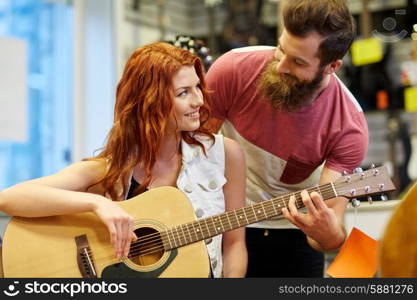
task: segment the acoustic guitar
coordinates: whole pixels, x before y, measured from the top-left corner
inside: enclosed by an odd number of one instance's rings
[[[417,210],[417,180],[405,194],[400,203],[395,209],[388,222],[383,235],[379,244],[380,277],[385,277],[396,278],[400,277],[417,278],[417,228],[416,224]]]
[[[128,256],[117,259],[110,243],[107,228],[95,214],[89,213],[36,218],[13,217],[6,228],[3,244],[3,265],[5,277],[89,277],[116,278],[139,277],[209,277],[210,266],[204,240],[227,231],[279,215],[283,207],[287,206],[290,196],[295,195],[297,208],[303,207],[300,192],[290,193],[267,201],[233,210],[217,215],[197,220],[192,205],[182,192],[172,187],[159,187],[151,190],[128,200],[117,203],[136,220],[134,226],[138,239],[132,243]],[[379,167],[340,177],[335,181],[308,189],[309,192],[317,191],[325,199],[342,196],[352,199],[366,195],[379,194],[396,189],[389,177],[386,167]]]

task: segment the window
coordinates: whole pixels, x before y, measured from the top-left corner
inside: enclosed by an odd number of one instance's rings
[[[28,85],[27,89],[28,101],[28,140],[24,143],[20,143],[0,140],[0,190],[22,181],[51,174],[68,165],[71,161],[72,126],[73,72],[73,8],[68,1],[14,0],[0,0],[0,35],[6,37],[17,38],[25,40],[27,44],[28,64]]]

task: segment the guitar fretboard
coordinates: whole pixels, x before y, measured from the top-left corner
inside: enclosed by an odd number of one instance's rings
[[[169,250],[218,235],[231,230],[274,217],[282,214],[281,209],[288,206],[290,196],[295,196],[296,199],[295,204],[298,209],[304,207],[301,197],[301,191],[286,194],[276,198],[252,205],[233,210],[228,211],[222,214],[209,217],[174,227],[160,233],[163,244],[165,250]],[[309,193],[314,191],[319,193],[326,200],[338,196],[332,183],[328,183],[323,185],[307,189]]]

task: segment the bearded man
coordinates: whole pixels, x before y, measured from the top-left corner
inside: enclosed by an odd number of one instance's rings
[[[214,92],[210,95],[211,108],[214,117],[210,123],[211,129],[216,132],[221,128],[224,135],[239,141],[245,152],[247,163],[247,204],[253,204],[285,194],[333,181],[339,177],[342,171],[350,172],[361,165],[368,148],[368,130],[364,114],[357,101],[335,74],[342,64],[342,59],[349,49],[355,35],[355,22],[343,0],[290,0],[283,10],[284,29],[276,47],[257,46],[234,49],[223,55],[211,66],[207,76],[208,87]],[[322,277],[324,269],[324,252],[337,249],[343,244],[346,237],[343,221],[347,198],[337,197],[324,201],[320,193],[303,191],[300,196],[306,209],[298,212],[294,197],[290,198],[288,207],[282,209],[283,217],[270,219],[247,226],[246,239],[249,257],[247,277]]]

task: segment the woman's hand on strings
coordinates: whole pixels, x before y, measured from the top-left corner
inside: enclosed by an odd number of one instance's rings
[[[111,244],[116,251],[116,258],[119,259],[123,256],[121,255],[127,256],[129,253],[131,242],[138,238],[134,232],[134,219],[120,207],[116,203],[106,198],[98,203],[94,212],[103,222],[107,227],[109,231],[110,236]]]

